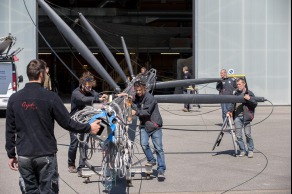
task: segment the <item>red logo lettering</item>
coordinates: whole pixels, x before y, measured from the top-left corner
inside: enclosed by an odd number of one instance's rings
[[[22,104],[22,108],[25,110],[31,109],[32,110],[37,110],[38,108],[34,103],[34,102],[30,104],[26,103],[28,102],[23,102]]]

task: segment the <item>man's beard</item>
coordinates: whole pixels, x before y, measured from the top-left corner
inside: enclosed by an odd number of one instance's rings
[[[83,87],[82,89],[83,93],[87,94],[91,93],[91,89]]]

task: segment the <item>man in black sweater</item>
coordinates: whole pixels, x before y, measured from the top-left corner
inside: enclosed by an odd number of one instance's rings
[[[148,161],[146,166],[156,166],[156,160],[151,150],[149,143],[151,137],[154,147],[154,149],[157,155],[157,159],[158,165],[157,169],[158,173],[158,181],[164,181],[165,177],[166,164],[165,163],[165,154],[163,149],[162,140],[162,131],[161,127],[163,126],[163,122],[158,106],[157,102],[153,96],[148,92],[146,90],[146,84],[141,81],[139,81],[134,84],[136,92],[136,95],[133,102],[133,107],[132,116],[138,116],[140,120],[140,140],[142,148],[146,156]]]
[[[255,100],[251,98],[256,96],[254,94],[252,91],[248,90],[246,86],[247,84],[245,80],[241,78],[240,77],[237,81],[237,89],[234,94],[236,96],[244,96],[245,102],[246,103],[242,103],[232,104],[228,108],[228,113],[227,113],[230,117],[234,116],[234,122],[236,129],[235,129],[237,140],[238,145],[240,150],[239,157],[244,157],[248,152],[248,158],[253,158],[254,154],[253,152],[254,150],[254,142],[252,137],[251,126],[251,122],[253,121],[255,113],[255,110],[258,104]],[[244,132],[246,137],[247,150],[246,148],[243,138],[242,129],[244,129]],[[248,151],[247,153],[246,150]]]
[[[57,150],[57,144],[54,132],[54,121],[56,120],[61,127],[67,130],[82,133],[86,133],[97,134],[100,128],[99,121],[90,124],[81,124],[72,120],[69,113],[60,98],[54,93],[43,88],[45,77],[45,66],[40,60],[31,60],[27,67],[27,74],[30,82],[26,84],[25,88],[14,94],[10,98],[8,104],[6,116],[6,149],[9,160],[9,166],[11,170],[19,170],[21,177],[21,189],[23,193],[59,193],[57,160],[56,156]],[[17,151],[18,158],[15,156]]]

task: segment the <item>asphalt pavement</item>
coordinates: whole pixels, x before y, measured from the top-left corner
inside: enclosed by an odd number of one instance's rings
[[[219,106],[202,106],[202,108],[194,107],[190,113],[185,113],[181,111],[183,105],[171,104],[161,104],[160,109],[164,120],[163,139],[167,168],[165,182],[158,182],[154,174],[151,180],[146,180],[145,175],[136,174],[133,178],[133,188],[127,188],[125,179],[118,179],[111,190],[111,194],[191,194],[219,194],[223,193],[238,194],[291,194],[291,106],[280,106],[274,107],[274,111],[272,115],[268,117],[272,110],[273,106],[259,106],[256,111],[255,119],[253,122],[252,130],[256,151],[253,159],[246,158],[233,157],[234,150],[230,133],[226,132],[219,147],[212,151],[212,148],[219,133],[221,122],[221,111]],[[104,193],[104,189],[100,179],[97,175],[91,176],[91,182],[86,184],[83,179],[74,174],[69,173],[67,167],[67,156],[69,140],[69,133],[56,124],[55,129],[55,134],[58,144],[58,161],[60,177],[60,194],[95,194]],[[0,147],[1,163],[0,174],[0,194],[14,194],[21,193],[18,184],[18,172],[11,171],[8,167],[8,160],[5,149],[5,115],[1,112],[0,123]],[[137,149],[135,155],[135,160],[143,159],[144,155],[139,144],[139,135],[136,134]],[[98,153],[92,156],[100,158],[102,154]],[[69,104],[65,105],[69,108]]]

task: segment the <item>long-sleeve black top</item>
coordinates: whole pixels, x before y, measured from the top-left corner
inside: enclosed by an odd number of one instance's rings
[[[72,116],[73,115],[78,111],[82,110],[87,106],[92,106],[94,102],[95,103],[100,103],[99,98],[98,99],[99,94],[93,90],[92,91],[88,93],[84,93],[80,88],[80,86],[73,91],[71,98],[71,111],[70,115]]]
[[[254,99],[249,99],[251,100],[246,100],[245,103],[240,103],[230,104],[229,108],[228,106],[228,111],[231,112],[233,112],[235,118],[241,116],[243,116],[244,122],[247,123],[253,121],[255,114],[255,110],[258,104]],[[236,90],[234,93],[235,96],[244,96],[245,94],[245,92]],[[252,91],[248,91],[248,95],[250,95],[250,97],[255,97],[254,93]]]
[[[139,97],[136,95],[134,100],[133,103],[134,104],[133,109],[137,111],[137,115],[139,118],[141,122],[141,125],[146,125],[144,124],[148,121],[151,121],[155,123],[159,126],[161,127],[163,126],[163,122],[158,106],[157,102],[153,96],[148,92],[147,91],[143,97]]]
[[[70,131],[81,133],[89,133],[91,129],[90,124],[81,124],[72,120],[68,111],[61,100],[58,95],[45,89],[38,83],[28,83],[24,88],[10,97],[8,104],[6,115],[6,149],[8,157],[12,158],[16,156],[16,149],[19,156],[42,156],[54,154],[57,152],[57,144],[54,132],[54,120],[63,128]]]
[[[184,81],[185,80],[190,79],[192,78],[192,74],[189,72],[185,72],[183,76]],[[185,91],[187,91],[187,88],[190,86],[184,86],[183,89]]]
[[[232,78],[226,78],[224,79],[220,82],[217,83],[216,88],[219,92],[220,95],[233,95],[234,90],[237,88],[236,81]]]

